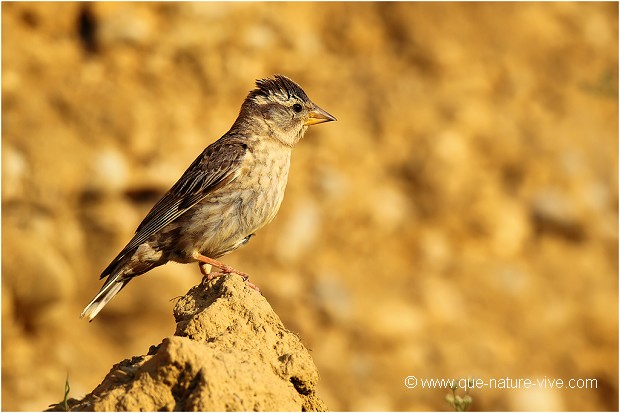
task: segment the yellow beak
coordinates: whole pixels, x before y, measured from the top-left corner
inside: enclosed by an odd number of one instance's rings
[[[336,121],[336,118],[331,115],[322,109],[315,105],[315,108],[309,113],[309,117],[304,124],[308,126],[331,121]]]

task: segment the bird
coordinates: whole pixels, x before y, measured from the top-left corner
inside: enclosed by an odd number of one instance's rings
[[[100,290],[81,313],[81,318],[87,317],[91,321],[132,279],[168,262],[197,263],[203,275],[208,276],[236,273],[248,281],[248,275],[216,260],[247,243],[256,232],[274,219],[283,200],[288,177],[292,151],[311,125],[335,121],[334,117],[311,101],[299,85],[285,75],[277,74],[271,77],[256,80],[256,89],[251,90],[242,104],[237,118],[228,132],[204,149],[177,181],[155,204],[137,228],[133,237],[101,274],[100,279],[107,278]],[[218,272],[210,273],[213,266]]]

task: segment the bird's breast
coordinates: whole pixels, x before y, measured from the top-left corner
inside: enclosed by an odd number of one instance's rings
[[[214,258],[227,254],[243,244],[245,239],[273,220],[276,215],[283,200],[289,172],[291,149],[275,146],[259,145],[249,152],[236,178],[228,184],[209,195],[187,214],[179,219],[188,221],[184,227],[189,243],[178,247],[184,252],[179,255],[190,257],[193,250]]]
[[[267,147],[253,153],[254,161],[250,164],[245,172],[249,185],[243,185],[243,173],[239,178],[241,198],[239,207],[243,210],[242,216],[242,224],[252,232],[257,230],[273,220],[283,200],[289,172],[291,152],[289,148],[278,147]]]

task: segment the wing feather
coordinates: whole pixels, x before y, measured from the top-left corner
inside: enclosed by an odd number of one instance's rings
[[[232,138],[226,136],[208,146],[194,161],[181,177],[163,197],[157,202],[139,225],[133,238],[103,272],[101,278],[107,276],[118,262],[129,252],[133,250],[146,241],[153,235],[186,212],[216,189],[231,182],[239,175],[241,165],[249,149],[247,144],[240,138]]]

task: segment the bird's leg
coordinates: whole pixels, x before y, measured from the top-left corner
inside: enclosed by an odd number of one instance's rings
[[[260,292],[259,288],[255,285],[249,281],[249,275],[224,264],[214,259],[205,256],[199,253],[195,253],[194,258],[199,261],[199,265],[201,272],[206,278],[207,282],[217,277],[224,276],[222,275],[233,273],[240,275],[249,287],[255,290]],[[211,272],[211,266],[218,268],[221,272]]]
[[[227,274],[233,273],[237,274],[241,276],[246,280],[250,277],[248,275],[216,260],[205,256],[199,253],[194,254],[194,258],[200,262],[200,264],[205,264],[218,268],[222,273]],[[201,270],[206,276],[210,271],[206,274],[204,273],[206,272],[205,268],[201,265]]]

